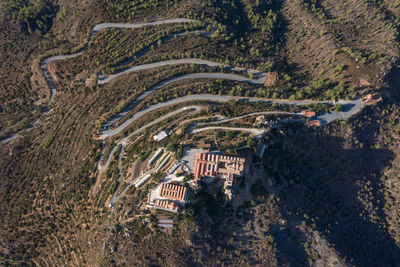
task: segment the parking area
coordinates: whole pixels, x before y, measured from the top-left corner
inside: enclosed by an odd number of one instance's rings
[[[186,149],[183,154],[182,158],[182,162],[184,162],[189,168],[191,172],[193,172],[195,157],[196,153],[200,152],[204,152],[204,150],[200,149]]]
[[[191,149],[186,149],[183,154],[182,160],[181,161],[189,168],[190,172],[193,172],[194,166],[195,157],[196,153],[201,152],[206,152],[208,151],[201,149],[193,148]],[[217,154],[221,152],[217,150],[212,150],[214,151],[209,151]]]

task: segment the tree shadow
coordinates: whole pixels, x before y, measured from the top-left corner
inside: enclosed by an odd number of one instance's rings
[[[239,207],[235,209],[231,204],[225,202],[223,194],[210,194],[209,189],[204,183],[202,189],[198,192],[194,202],[189,205],[199,230],[199,234],[196,236],[195,243],[200,244],[205,247],[210,246],[213,253],[207,256],[221,261],[229,266],[238,264],[237,259],[225,256],[229,254],[214,253],[220,247],[228,251],[235,251],[236,256],[237,251],[241,251],[241,255],[245,255],[246,263],[254,265],[259,264],[258,259],[254,257],[254,254],[248,252],[248,248],[252,243],[263,238],[262,236],[256,234],[247,223],[256,221],[257,217],[254,216],[254,207],[264,202],[258,199],[257,204],[251,204],[250,201],[246,201]],[[275,243],[278,250],[277,260],[280,267],[288,262],[291,266],[304,266],[308,261],[307,255],[301,243],[297,243],[298,240],[305,240],[304,234],[294,225],[286,225],[276,224],[271,226],[270,233]],[[230,240],[235,241],[234,245]]]
[[[343,104],[342,106],[342,110],[343,112],[347,112],[351,110],[355,105],[356,104],[348,103],[347,104]]]
[[[288,264],[291,266],[307,266],[308,260],[308,256],[305,251],[303,245],[297,241],[301,240],[305,240],[304,234],[300,230],[290,226],[286,227],[279,225],[274,225],[271,230],[273,236],[275,241],[278,252],[277,259],[278,257],[279,265],[282,266]]]
[[[387,230],[383,208],[385,202],[380,178],[384,169],[389,166],[395,155],[388,149],[375,149],[372,142],[375,130],[361,128],[355,131],[354,136],[359,136],[365,143],[349,138],[349,140],[334,136],[329,131],[335,130],[329,127],[323,130],[315,130],[290,127],[284,129],[285,135],[281,135],[274,139],[274,145],[268,151],[264,159],[264,164],[268,173],[275,178],[282,190],[281,201],[282,199],[281,213],[290,224],[300,225],[302,221],[316,230],[333,246],[337,253],[349,263],[359,266],[391,266],[399,257],[399,249]],[[267,166],[277,166],[272,168]]]
[[[389,168],[396,155],[387,148],[375,148],[375,141],[380,129],[379,120],[381,111],[377,110],[376,115],[370,114],[372,108],[365,108],[356,119],[352,119],[346,124],[329,125],[320,129],[311,129],[290,124],[282,128],[282,132],[271,132],[273,143],[267,148],[263,159],[268,175],[273,178],[277,184],[275,188],[280,199],[278,209],[285,223],[273,225],[268,232],[273,236],[278,253],[276,255],[279,265],[308,266],[321,257],[326,261],[326,255],[333,251],[348,264],[358,266],[394,266],[400,258],[399,248],[388,231],[384,208],[385,202],[382,176],[385,169]],[[200,231],[209,234],[208,242],[228,247],[227,240],[233,238],[237,241],[254,238],[247,232],[237,235],[232,233],[247,230],[246,223],[257,219],[248,208],[249,216],[242,220],[233,219],[233,223],[226,222],[225,218],[238,216],[223,205],[222,197],[216,197],[205,194],[202,200],[198,201],[194,212]],[[312,245],[316,240],[309,234],[313,229],[329,246]],[[257,264],[257,260],[249,256],[250,263]],[[305,232],[301,229],[304,225],[308,228]],[[260,238],[260,234],[253,237]],[[372,118],[368,121],[365,117]]]

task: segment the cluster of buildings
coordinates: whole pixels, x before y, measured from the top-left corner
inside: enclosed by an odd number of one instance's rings
[[[206,180],[213,177],[218,176],[227,176],[232,177],[235,175],[239,176],[242,175],[245,169],[245,159],[240,157],[228,156],[216,154],[199,152],[195,154],[194,173],[194,177],[195,181]]]
[[[218,179],[222,179],[225,194],[228,199],[232,199],[237,191],[238,178],[246,174],[248,168],[247,163],[245,158],[230,156],[207,152],[197,152],[194,158],[194,165],[192,170],[194,179],[190,181],[190,185],[197,188],[203,184],[210,184]],[[148,193],[147,203],[147,207],[176,213],[185,206],[188,200],[189,187],[181,185],[182,180],[178,178],[189,171],[188,167],[181,161],[174,161],[165,171],[166,178],[154,189]],[[303,110],[300,114],[309,119],[308,125],[317,127],[321,126],[321,121],[316,119],[316,112],[311,110]],[[267,124],[274,125],[278,123],[274,121],[269,121],[265,115],[261,115],[256,118],[255,125]],[[161,141],[168,137],[169,133],[166,131],[162,131],[153,136],[154,141]],[[159,149],[149,161],[149,167],[153,164],[162,153],[162,149]],[[160,165],[155,171],[158,172],[164,167],[164,163],[169,161],[170,154]],[[257,153],[261,158],[265,150],[265,145],[263,145]]]
[[[314,126],[318,127],[321,126],[321,121],[317,119],[316,118],[316,112],[311,110],[302,110],[300,113],[300,115],[304,116],[305,118],[309,119],[308,124],[308,126]],[[265,115],[261,115],[257,117],[254,124],[257,125],[268,125],[274,127],[278,126],[278,121],[274,120],[268,120],[268,117]]]
[[[161,183],[157,187],[149,192],[147,202],[147,207],[172,212],[178,212],[180,208],[181,208],[186,204],[188,195],[188,188],[184,186],[178,184],[172,183]]]
[[[311,119],[312,120],[308,121],[308,126],[313,127],[320,127],[321,125],[321,121],[317,119],[312,119],[316,116],[316,112],[315,111],[307,110],[302,110],[301,113],[301,115]]]
[[[211,183],[216,178],[223,178],[225,194],[230,200],[234,193],[235,179],[245,173],[247,168],[245,159],[244,158],[208,153],[198,152],[195,157],[193,172],[193,185],[198,186],[202,183],[199,182]],[[169,183],[165,182],[160,183],[157,187],[149,192],[147,202],[147,207],[176,213],[187,203],[188,199],[189,188],[173,181]],[[176,162],[175,161],[169,169],[177,169]]]
[[[200,153],[195,154],[195,160],[193,172],[194,174],[194,182],[199,185],[200,181],[207,183],[209,183],[213,181],[215,177],[222,178],[224,181],[224,187],[225,193],[230,200],[233,195],[233,187],[235,179],[236,178],[243,175],[246,170],[246,162],[244,158],[208,153]]]

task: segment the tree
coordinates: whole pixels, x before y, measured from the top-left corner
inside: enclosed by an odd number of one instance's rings
[[[164,179],[164,175],[163,174],[158,172],[159,173],[155,173],[152,177],[155,182],[158,183],[160,182],[163,177]]]
[[[249,138],[247,141],[247,147],[250,148],[255,148],[257,145],[257,143],[254,138]]]
[[[176,148],[176,144],[174,143],[169,143],[166,148],[168,150],[166,151],[175,152]]]
[[[193,178],[193,174],[191,173],[187,174],[186,174],[183,179],[182,182],[182,183],[186,183]]]
[[[237,104],[237,100],[235,99],[231,99],[228,101],[228,105],[232,107],[236,106]]]
[[[224,136],[224,132],[220,131],[216,131],[214,134],[216,139],[217,138],[218,139],[223,137]]]
[[[334,106],[334,110],[337,112],[339,112],[343,111],[343,105],[341,104],[337,104]]]

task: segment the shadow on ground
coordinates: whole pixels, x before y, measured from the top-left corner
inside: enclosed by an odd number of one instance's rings
[[[275,179],[281,189],[281,212],[290,225],[300,225],[304,220],[308,226],[312,226],[332,245],[339,255],[349,263],[358,266],[392,266],[399,258],[399,249],[390,235],[385,228],[385,215],[383,210],[384,198],[380,180],[383,170],[390,165],[395,156],[389,149],[375,149],[372,142],[376,130],[370,129],[366,130],[361,127],[353,136],[362,136],[363,144],[350,138],[346,140],[341,137],[336,137],[332,127],[317,131],[301,128],[291,128],[285,129],[285,134],[275,139],[274,144],[265,155],[264,163],[267,173]],[[295,265],[307,266],[309,262],[301,260],[303,255],[301,251],[296,254],[289,250],[282,250],[280,257],[283,262],[288,256],[283,252],[290,252],[291,259],[299,259]],[[366,188],[370,188],[370,198],[362,203],[359,198],[359,193]],[[374,213],[365,206],[370,205],[376,209]],[[346,132],[336,127],[336,131]],[[275,236],[281,235],[278,230]]]

